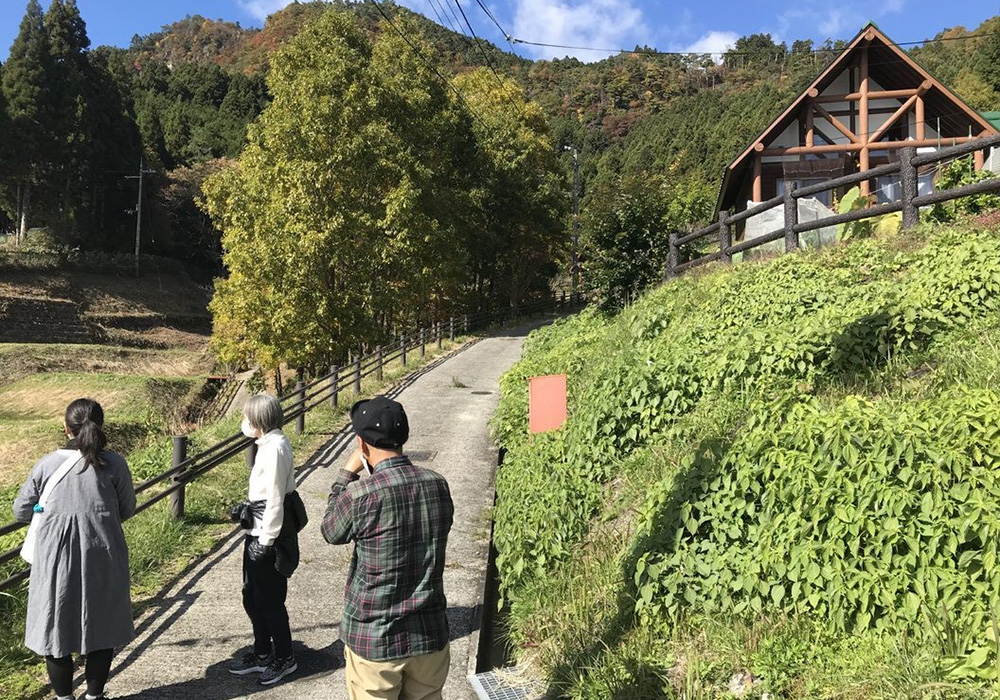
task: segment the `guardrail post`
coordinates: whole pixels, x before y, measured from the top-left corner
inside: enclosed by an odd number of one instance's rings
[[[185,509],[185,489],[184,483],[185,469],[174,474],[172,481],[175,486],[181,486],[170,494],[170,511],[172,519],[179,520],[183,518]],[[188,436],[172,436],[172,468],[176,469],[187,459]]]
[[[400,337],[401,362],[404,369],[407,365],[407,341],[406,334],[402,333]]]
[[[668,262],[664,277],[669,280],[677,275],[677,268],[679,265],[679,247],[677,242],[679,235],[675,232],[671,232],[668,237],[669,246],[668,253]]]
[[[339,369],[337,365],[333,365],[330,369],[331,377],[331,386],[330,405],[331,409],[336,409],[338,405],[339,383]]]
[[[455,342],[455,316],[451,316],[449,323],[450,323],[449,338],[451,342]]]
[[[465,314],[464,319],[464,334],[468,334],[469,333],[470,325],[470,319],[469,314]]]
[[[420,345],[420,358],[424,359],[426,352],[426,329],[422,327],[419,331]]]
[[[249,471],[254,467],[258,447],[255,440],[251,440],[245,449],[244,452],[245,463]]]
[[[442,323],[440,320],[436,322],[437,349],[442,351],[443,345],[443,334]]]
[[[566,308],[567,302],[567,296],[565,290],[563,290],[561,294],[560,304],[560,308],[564,310]]]
[[[300,367],[297,371],[296,390],[296,402],[300,404],[299,413],[296,420],[296,434],[303,435],[305,428],[305,385],[303,371]]]
[[[383,346],[379,345],[377,349],[376,370],[376,377],[379,382],[383,381],[384,375],[384,353]]]
[[[798,224],[797,199],[793,196],[794,189],[790,187],[784,192],[784,230],[785,252],[788,253],[796,251],[799,246],[798,234],[794,231],[794,227]]]
[[[902,229],[911,229],[919,223],[919,208],[912,203],[918,195],[918,179],[917,170],[912,161],[916,154],[916,149],[912,147],[906,147],[900,150],[900,162],[901,168],[900,173],[902,197]]]
[[[360,395],[361,391],[361,383],[362,379],[361,372],[361,357],[360,353],[355,353],[354,364],[354,387],[353,387],[355,396]]]
[[[728,251],[732,244],[732,239],[731,232],[728,220],[728,212],[724,211],[719,211],[719,233],[720,261],[727,263],[732,263],[732,254]]]

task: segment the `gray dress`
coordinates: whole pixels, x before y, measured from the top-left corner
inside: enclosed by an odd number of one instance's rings
[[[30,574],[25,645],[40,655],[58,657],[125,646],[134,636],[130,592],[128,553],[121,522],[135,514],[136,500],[130,472],[124,457],[107,450],[101,454],[106,466],[85,468],[83,459],[53,488],[38,528],[34,561]],[[33,507],[38,501],[46,481],[71,453],[64,449],[45,455],[36,465],[13,504],[14,517],[21,522],[30,522]]]

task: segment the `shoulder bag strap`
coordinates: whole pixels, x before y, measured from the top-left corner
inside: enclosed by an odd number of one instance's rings
[[[83,456],[81,452],[74,450],[59,467],[49,478],[46,482],[44,486],[38,502],[38,505],[44,510],[52,491],[62,480]]]

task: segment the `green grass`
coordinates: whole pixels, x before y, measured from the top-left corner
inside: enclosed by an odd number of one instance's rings
[[[208,550],[223,536],[233,530],[228,516],[229,506],[245,497],[247,471],[241,454],[187,487],[185,516],[182,521],[173,521],[169,515],[167,499],[127,522],[124,526],[130,550],[133,602],[137,610],[141,610],[167,581]],[[20,700],[43,697],[46,685],[43,663],[23,646],[26,587],[0,599],[0,700]],[[307,414],[305,434],[296,435],[292,424],[286,427],[299,467],[339,428],[346,423],[346,410],[355,397],[349,389],[340,393],[340,406],[334,411],[327,402]],[[165,470],[170,464],[170,441],[166,437],[127,455],[136,482]],[[383,382],[378,382],[372,375],[362,381],[362,395],[372,395],[395,383],[422,363],[415,351],[409,357],[408,367],[403,368],[398,360],[385,366]],[[190,435],[189,454],[237,432],[239,428],[239,416],[234,416]],[[457,338],[455,344],[445,340],[441,351],[429,344],[423,363],[427,364],[465,342],[468,338]],[[17,544],[24,535],[19,533],[0,540],[0,549],[4,550]],[[130,410],[141,409],[142,401],[122,403]]]
[[[200,388],[202,382],[193,378],[59,372],[47,372],[26,377],[0,387],[0,489],[9,488],[22,482],[37,456],[58,447],[63,443],[62,418],[65,407],[74,399],[85,396],[97,399],[105,410],[107,432],[112,443],[126,454],[143,448],[184,421],[180,410],[189,403],[193,393]]]

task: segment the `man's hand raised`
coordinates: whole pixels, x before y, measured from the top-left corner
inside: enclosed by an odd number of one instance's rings
[[[360,447],[356,449],[349,458],[344,467],[345,470],[357,474],[364,470],[364,466],[362,460],[362,455]]]

